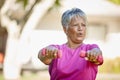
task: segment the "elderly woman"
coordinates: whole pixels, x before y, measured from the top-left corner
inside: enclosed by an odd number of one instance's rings
[[[62,18],[62,23],[63,29],[67,37],[67,42],[61,45],[53,45],[53,44],[46,47],[39,51],[38,57],[44,64],[49,65],[50,80],[95,80],[98,70],[98,66],[102,64],[103,62],[102,52],[97,44],[87,44],[83,43],[84,37],[85,39],[86,31],[87,26],[86,28],[87,21],[86,14],[81,10],[77,8],[73,8],[70,10],[68,10],[63,13]],[[84,52],[82,51],[86,52],[87,56],[86,54],[87,59],[79,56]],[[101,62],[98,58],[100,54],[100,59],[102,59]]]

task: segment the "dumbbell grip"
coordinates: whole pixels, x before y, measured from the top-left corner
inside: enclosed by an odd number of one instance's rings
[[[81,51],[80,56],[80,57],[84,58],[88,56],[87,55],[86,51]],[[97,57],[97,61],[100,63],[103,63],[103,59],[102,55],[100,55]]]
[[[62,56],[61,51],[62,50],[58,50],[57,57],[58,58],[60,58]],[[42,50],[42,54],[44,57],[46,53],[46,49],[44,47]]]

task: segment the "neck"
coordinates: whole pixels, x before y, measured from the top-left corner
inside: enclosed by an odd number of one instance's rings
[[[75,43],[67,41],[69,42],[65,43],[67,44],[67,46],[73,49],[74,49],[81,45],[83,42],[79,43]]]

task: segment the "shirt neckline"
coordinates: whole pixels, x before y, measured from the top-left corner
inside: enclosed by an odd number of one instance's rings
[[[77,47],[76,48],[72,48],[68,47],[68,46],[66,42],[65,44],[64,44],[66,48],[69,48],[68,49],[73,51],[77,49],[81,46],[85,44],[83,43]]]

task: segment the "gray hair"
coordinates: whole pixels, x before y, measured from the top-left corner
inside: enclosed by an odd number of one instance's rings
[[[72,18],[77,17],[75,16],[79,16],[82,17],[85,22],[87,23],[87,19],[86,15],[81,9],[77,8],[73,8],[70,10],[68,10],[63,13],[61,21],[63,27],[68,27],[68,24],[71,22]]]

